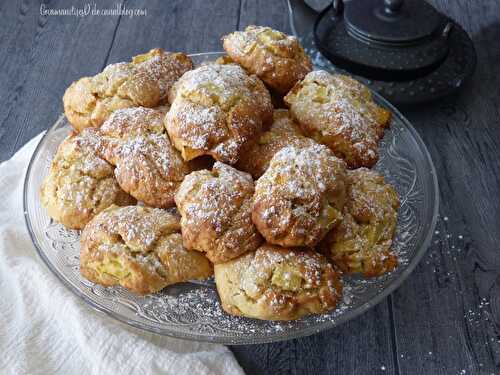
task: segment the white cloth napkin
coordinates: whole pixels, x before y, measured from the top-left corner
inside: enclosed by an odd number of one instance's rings
[[[242,370],[228,348],[220,345],[180,340],[143,332],[120,323],[91,309],[62,285],[39,258],[28,234],[23,217],[22,196],[24,178],[29,160],[40,139],[41,134],[27,144],[10,160],[0,164],[0,374],[172,374],[176,375],[215,374],[243,374]]]

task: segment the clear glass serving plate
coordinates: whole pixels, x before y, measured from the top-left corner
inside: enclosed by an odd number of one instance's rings
[[[54,274],[73,292],[95,309],[105,313],[125,323],[148,331],[180,338],[229,344],[245,344],[269,342],[294,338],[313,334],[343,323],[361,314],[381,301],[398,287],[410,274],[424,254],[430,242],[436,222],[438,210],[438,187],[434,166],[424,144],[413,127],[398,110],[380,96],[374,94],[377,102],[393,112],[392,125],[381,143],[381,157],[376,167],[397,190],[401,199],[401,205],[394,247],[401,263],[394,272],[384,276],[367,280],[355,277],[346,277],[343,301],[335,311],[290,322],[273,322],[229,316],[222,311],[213,281],[177,284],[153,295],[142,297],[135,296],[121,287],[105,288],[83,279],[79,272],[79,232],[65,228],[48,217],[39,200],[39,188],[60,142],[70,133],[70,127],[64,115],[48,130],[38,145],[31,159],[25,180],[24,193],[24,212],[29,233],[40,256]],[[196,64],[215,59],[222,53],[204,53],[191,56]]]

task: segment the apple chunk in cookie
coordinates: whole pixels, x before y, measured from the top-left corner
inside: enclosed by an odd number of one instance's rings
[[[342,297],[342,283],[339,272],[334,269],[324,256],[312,250],[294,249],[264,244],[256,250],[245,254],[233,260],[214,266],[215,281],[223,308],[228,314],[266,320],[286,320],[297,319],[306,315],[324,313],[334,309]]]
[[[218,161],[228,164],[236,164],[245,145],[258,135],[271,123],[273,109],[269,93],[260,79],[253,75],[248,75],[240,66],[233,64],[224,65],[212,63],[200,67],[184,74],[171,89],[169,99],[172,105],[165,120],[168,133],[174,145],[181,153],[183,158],[187,161],[202,155],[209,155]]]
[[[361,273],[366,277],[378,276],[391,271],[397,266],[398,262],[397,256],[391,249],[397,223],[397,212],[400,204],[397,193],[393,186],[385,182],[383,176],[374,171],[364,168],[348,171],[347,184],[347,202],[343,210],[343,219],[340,224],[331,231],[322,242],[320,249],[341,269],[347,273]]]
[[[166,210],[139,206],[118,207],[112,206],[95,217],[84,229],[81,236],[80,271],[83,276],[91,281],[106,286],[120,285],[137,294],[142,295],[156,292],[171,284],[197,279],[205,279],[211,276],[213,272],[213,266],[204,255],[198,252],[185,249],[182,244],[179,219],[177,215]]]

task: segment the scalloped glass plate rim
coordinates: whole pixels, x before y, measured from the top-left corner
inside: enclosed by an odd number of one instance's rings
[[[432,218],[425,238],[420,247],[400,275],[396,278],[384,289],[370,300],[364,303],[333,321],[319,322],[312,326],[288,333],[286,331],[259,338],[240,338],[236,340],[226,337],[198,336],[194,334],[158,328],[130,320],[101,305],[87,296],[62,277],[59,272],[47,257],[35,237],[27,206],[27,184],[35,158],[44,142],[50,134],[50,130],[57,127],[64,118],[64,114],[61,115],[52,127],[47,130],[37,145],[30,160],[25,176],[23,191],[23,206],[25,222],[30,236],[39,256],[51,271],[70,291],[81,298],[96,311],[103,313],[121,322],[139,329],[167,336],[183,339],[233,345],[256,344],[287,340],[307,336],[332,328],[356,317],[379,303],[400,286],[412,272],[429,247],[437,221],[439,206],[439,191],[436,171],[430,155],[424,143],[412,125],[397,109],[379,94],[372,91],[376,101],[383,105],[392,111],[393,115],[399,119],[410,133],[424,155],[431,169],[430,173],[434,187],[434,202]],[[191,53],[190,57],[216,57],[226,54],[223,52]]]

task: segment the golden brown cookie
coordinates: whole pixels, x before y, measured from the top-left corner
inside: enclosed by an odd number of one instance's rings
[[[192,68],[192,61],[184,53],[169,53],[159,49],[154,49],[145,54],[135,56],[130,64],[125,62],[108,65],[101,73],[94,76],[82,78],[72,83],[65,93],[63,99],[65,114],[68,120],[78,132],[88,127],[98,127],[117,109],[137,106],[154,107],[166,101],[168,92],[175,81],[186,71]]]
[[[214,263],[221,263],[237,257],[245,252],[255,250],[260,244],[262,240],[251,220],[252,199],[254,191],[254,184],[250,175],[222,163],[216,162],[211,172],[206,169],[189,174],[182,183],[175,197],[175,201],[182,217],[181,221],[183,240],[186,248],[205,252],[208,258]]]
[[[181,153],[185,160],[190,160],[201,155],[210,155],[216,160],[230,164],[236,163],[244,146],[271,123],[273,110],[269,93],[260,80],[255,76],[250,76],[240,67],[234,64],[222,65],[211,63],[185,73],[170,91],[169,100],[172,104],[165,121],[169,135],[174,145]]]
[[[215,282],[222,304],[223,309],[229,314],[267,320],[292,320],[311,314],[325,313],[335,308],[342,296],[342,283],[339,275],[325,257],[313,251],[285,248],[264,244],[255,251],[243,255],[226,263],[214,265]]]
[[[165,113],[159,110],[141,107],[133,107],[115,111],[104,123],[98,131],[106,144],[104,155],[105,159],[116,166],[115,175],[120,187],[131,195],[149,206],[163,208],[173,206],[175,192],[184,178],[190,171],[188,164],[183,160],[180,154],[173,146],[170,141],[163,123]]]
[[[61,143],[53,160],[48,174],[43,181],[40,192],[41,202],[50,217],[69,228],[76,229],[81,229],[97,214],[113,204],[122,205],[134,204],[135,200],[120,188],[114,176],[114,167],[96,155],[96,149],[99,145],[97,140],[85,131],[83,134],[71,134]]]
[[[175,82],[187,71],[193,69],[193,64],[191,59],[186,54],[177,52],[178,53],[167,52],[159,48],[155,48],[144,54],[139,55],[132,57],[132,63],[136,66],[139,71],[142,71],[153,78],[158,84],[160,91],[160,103],[167,103],[169,91]]]
[[[282,94],[271,88],[269,88],[269,90],[271,97],[271,101],[275,109],[287,109],[287,107],[284,102],[283,99],[283,95],[285,94]],[[215,60],[214,62],[218,64],[226,65],[227,64],[235,64],[237,63],[233,60],[227,55],[223,55]]]
[[[310,59],[305,53],[303,48],[295,37],[287,35],[281,32],[267,27],[250,25],[243,31],[237,31],[223,37],[223,46],[231,59],[243,66],[249,72],[255,74],[260,78],[270,87],[283,95],[287,93],[293,86],[298,81],[304,78],[306,74],[312,70],[312,64]]]
[[[310,138],[303,136],[298,126],[291,118],[287,110],[274,110],[273,123],[268,131],[262,133],[256,141],[249,143],[249,145],[241,155],[239,160],[236,165],[237,168],[250,174],[257,179],[266,171],[272,158],[278,151],[287,146],[305,147],[311,145],[316,144],[316,142]]]
[[[343,211],[344,220],[327,235],[320,247],[345,273],[361,273],[366,277],[377,276],[392,271],[398,264],[397,256],[391,250],[392,241],[395,233],[399,203],[398,195],[393,187],[384,181],[383,177],[376,172],[363,168],[348,172],[347,201]]]
[[[378,161],[378,141],[383,137],[384,131],[389,125],[391,113],[375,103],[368,88],[350,77],[337,74],[333,75],[325,71],[315,71],[310,73],[287,94],[284,100],[289,107],[292,115],[299,123],[305,135],[313,138],[320,143],[327,145],[337,156],[345,160],[350,168],[371,167]]]
[[[231,57],[227,55],[222,55],[224,56],[221,56],[214,61],[215,63],[223,65],[232,64],[236,64],[236,63]]]
[[[81,236],[80,271],[83,276],[93,282],[106,286],[120,285],[137,294],[142,295],[158,291],[169,285],[194,279],[205,279],[212,275],[212,266],[203,254],[195,251],[186,250],[182,245],[182,237],[180,233],[180,225],[178,216],[171,212],[162,209],[137,206],[120,207],[112,206],[95,217],[84,229]]]
[[[345,199],[345,163],[334,156],[328,148],[322,145],[316,144],[308,147],[300,147],[289,146],[282,149],[272,157],[269,167],[256,183],[252,215],[252,219],[261,234],[270,243],[286,247],[301,246],[311,247],[316,245],[341,218],[341,212]]]

